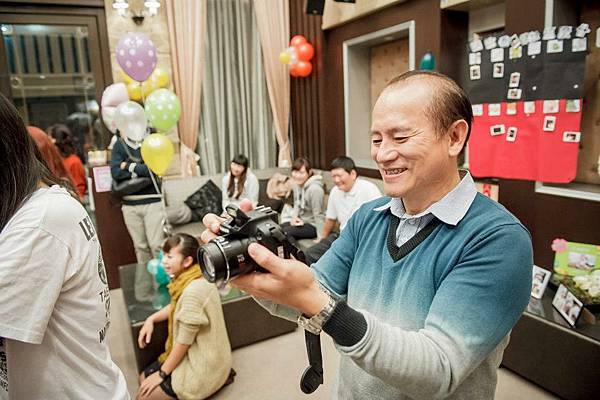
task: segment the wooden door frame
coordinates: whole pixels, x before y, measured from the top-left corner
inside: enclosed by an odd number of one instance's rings
[[[102,2],[102,7],[69,7],[55,4],[74,4],[85,5],[101,4],[96,0],[67,2],[53,1],[39,1],[35,2],[27,1],[9,2],[0,0],[0,23],[21,24],[70,25],[87,26],[90,43],[90,57],[95,81],[96,101],[100,103],[103,89],[112,83],[112,71],[110,59],[110,51],[105,12]],[[0,57],[0,64],[7,65],[6,52],[1,52]],[[10,6],[6,3],[20,3]],[[39,5],[32,6],[33,2]],[[2,68],[0,65],[0,74]]]

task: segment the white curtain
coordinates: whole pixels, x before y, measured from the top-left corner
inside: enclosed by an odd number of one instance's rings
[[[241,152],[249,158],[251,168],[258,169],[276,166],[276,144],[266,85],[257,23],[251,0],[207,0],[207,27],[206,60],[202,91],[202,100],[198,149],[202,173],[211,174],[226,171],[232,158]]]

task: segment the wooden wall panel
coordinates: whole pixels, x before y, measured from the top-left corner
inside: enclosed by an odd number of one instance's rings
[[[322,132],[321,123],[322,101],[324,74],[321,54],[324,44],[324,37],[321,28],[322,16],[305,14],[305,1],[297,0],[289,0],[290,8],[290,36],[303,35],[315,47],[315,55],[312,61],[313,70],[310,76],[305,78],[291,78],[291,136],[293,144],[292,153],[293,158],[301,156],[308,157],[315,167],[321,168],[325,165],[325,161],[323,152],[325,136]]]

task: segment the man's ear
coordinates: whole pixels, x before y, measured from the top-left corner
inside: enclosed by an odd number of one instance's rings
[[[352,169],[350,173],[351,177],[355,180],[358,176],[358,174],[356,170],[354,169]]]
[[[468,132],[468,123],[464,120],[458,120],[453,123],[448,130],[447,136],[449,143],[448,152],[451,157],[458,157],[465,144]]]

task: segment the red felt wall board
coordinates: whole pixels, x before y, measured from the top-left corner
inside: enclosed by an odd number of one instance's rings
[[[506,111],[507,103],[501,103],[501,116],[488,116],[488,104],[483,104],[483,115],[475,116],[469,143],[469,169],[474,177],[495,177],[513,179],[535,180],[552,183],[567,183],[573,180],[576,174],[579,143],[563,142],[564,131],[576,132],[580,131],[581,112],[566,112],[566,98],[559,101],[559,113],[543,114],[543,100],[535,100],[535,113],[525,115],[523,102],[517,102],[517,115],[507,115]],[[505,133],[509,127],[517,127],[516,141],[512,142],[506,140],[506,134],[491,136],[490,127],[495,125],[505,125]],[[543,131],[544,120],[545,116],[556,116],[555,130],[551,132]]]

